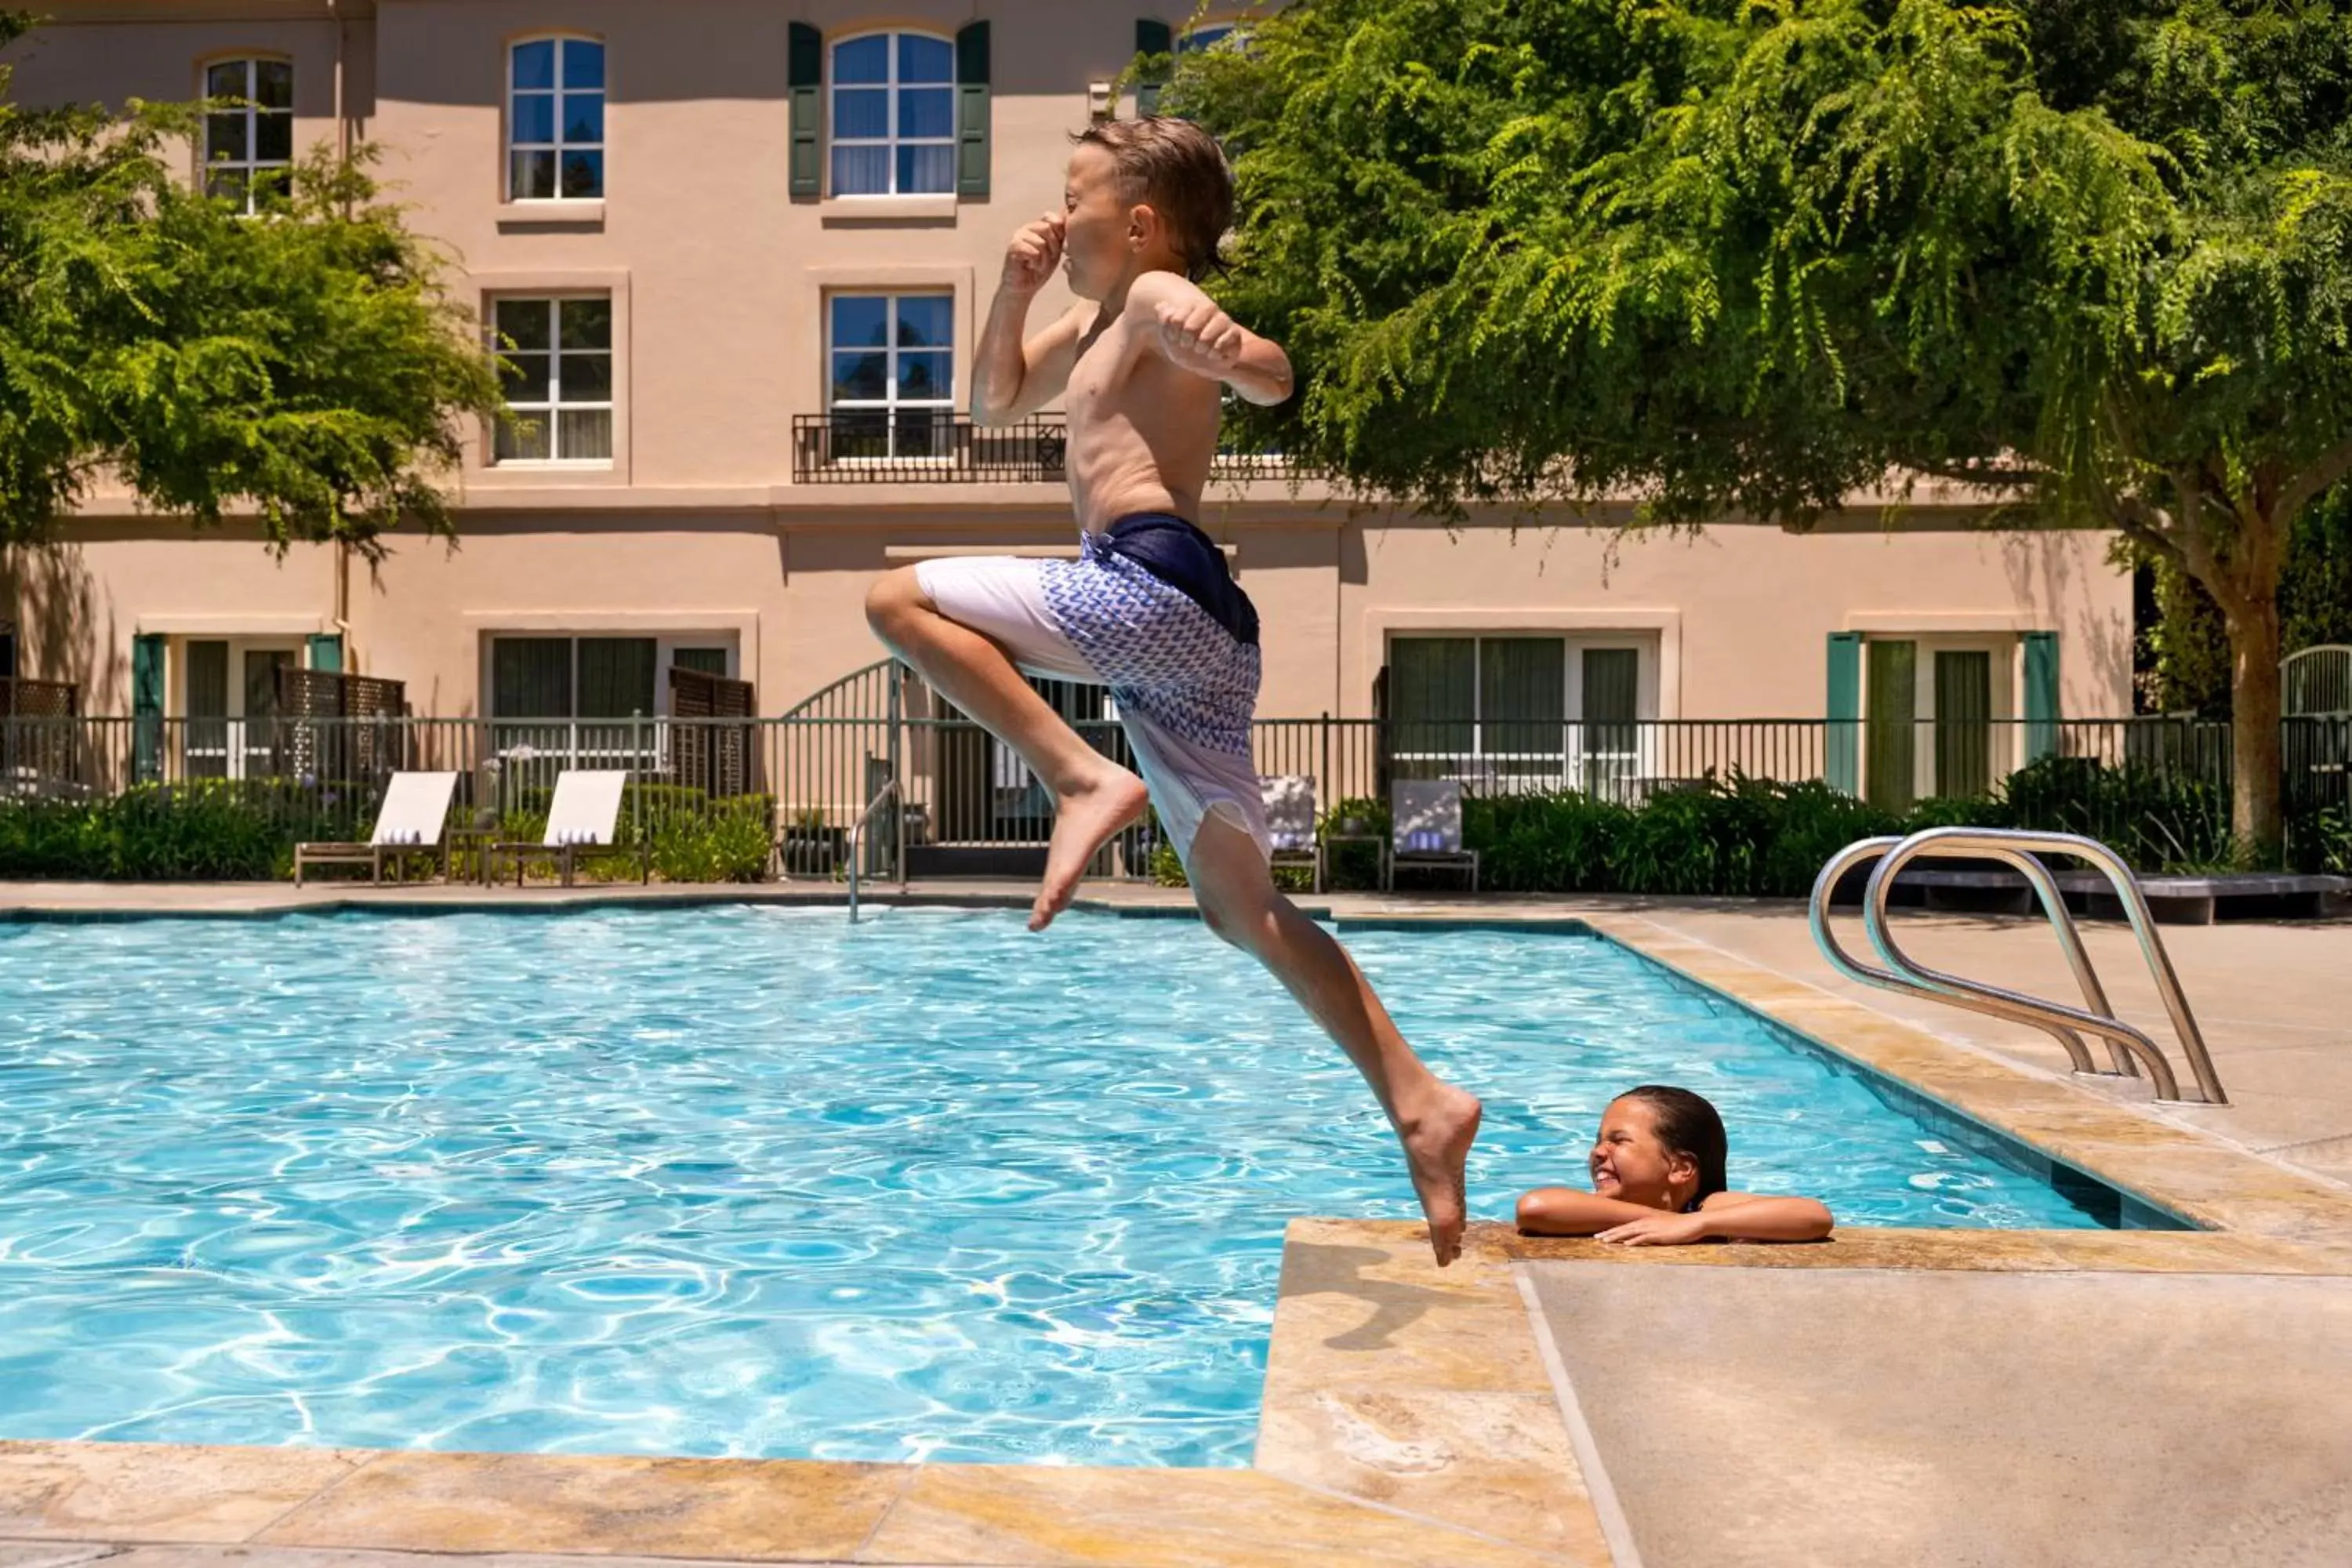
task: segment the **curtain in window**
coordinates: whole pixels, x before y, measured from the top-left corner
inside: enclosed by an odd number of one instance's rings
[[[578,717],[584,719],[624,719],[638,714],[652,716],[656,711],[656,643],[653,638],[581,638],[578,644]]]
[[[1391,645],[1389,680],[1391,752],[1404,756],[1460,757],[1474,751],[1477,671],[1475,638],[1411,637],[1395,639]],[[1412,769],[1416,777],[1430,773],[1429,767]]]
[[[1481,719],[1481,751],[1489,755],[1558,759],[1562,754],[1566,719],[1564,641],[1559,638],[1492,637],[1480,640],[1478,710]]]
[[[1947,796],[1974,796],[1988,793],[1990,783],[1990,655],[1984,651],[1938,651],[1935,657],[1936,705],[1935,748],[1937,794]]]
[[[1883,810],[1906,812],[1916,801],[1916,646],[1911,641],[1870,641],[1866,643],[1868,691],[1867,696],[1865,799]]]
[[[1638,750],[1637,738],[1639,653],[1633,648],[1590,648],[1582,653],[1580,689],[1585,787],[1589,793],[1611,794],[1634,773]]]
[[[569,638],[499,638],[493,643],[493,716],[504,719],[569,719],[572,715],[572,647]]]
[[[723,647],[680,647],[673,650],[672,664],[678,668],[724,679],[728,674],[728,650]]]
[[[228,646],[225,641],[203,640],[185,643],[186,664],[184,699],[187,721],[184,737],[186,772],[193,777],[225,777],[227,772]]]

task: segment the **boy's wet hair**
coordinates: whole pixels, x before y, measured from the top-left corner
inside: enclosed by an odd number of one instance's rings
[[[1171,245],[1184,263],[1186,277],[1197,283],[1218,262],[1219,247],[1232,221],[1234,200],[1233,174],[1216,140],[1191,121],[1172,117],[1148,116],[1135,120],[1102,121],[1071,136],[1076,144],[1099,146],[1111,155],[1131,199],[1150,205],[1167,227]]]
[[[1667,1152],[1691,1159],[1698,1172],[1697,1188],[1691,1201],[1695,1204],[1727,1189],[1727,1136],[1718,1113],[1709,1101],[1690,1090],[1670,1086],[1644,1085],[1632,1089],[1616,1098],[1637,1100],[1650,1108],[1656,1134]]]

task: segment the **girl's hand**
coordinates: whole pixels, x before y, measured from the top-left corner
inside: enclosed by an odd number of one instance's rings
[[[1634,1246],[1680,1245],[1699,1241],[1706,1237],[1706,1219],[1702,1214],[1660,1214],[1638,1218],[1598,1233],[1596,1239],[1603,1243]]]

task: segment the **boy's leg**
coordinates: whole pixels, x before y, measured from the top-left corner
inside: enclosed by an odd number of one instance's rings
[[[1441,1268],[1457,1257],[1466,1215],[1464,1167],[1481,1119],[1477,1098],[1436,1078],[1404,1040],[1360,971],[1340,945],[1275,889],[1263,851],[1248,833],[1212,813],[1202,821],[1191,847],[1188,869],[1197,901],[1212,931],[1249,952],[1277,978],[1352,1060],[1379,1100],[1403,1147],[1412,1178],[1429,1223],[1431,1243]]]
[[[923,591],[913,567],[889,572],[867,595],[867,617],[877,635],[941,694],[1019,754],[1055,796],[1055,816],[1043,886],[1033,907],[1029,928],[1041,931],[1073,898],[1087,866],[1105,843],[1143,815],[1147,796],[1142,780],[1091,748],[1029,684],[1002,646],[985,635],[947,617]]]

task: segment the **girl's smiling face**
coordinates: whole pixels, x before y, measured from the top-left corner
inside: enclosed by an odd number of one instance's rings
[[[1678,1210],[1697,1187],[1697,1163],[1687,1154],[1668,1150],[1658,1137],[1654,1108],[1630,1095],[1612,1101],[1604,1113],[1598,1137],[1587,1159],[1594,1191],[1597,1195],[1668,1211]]]

